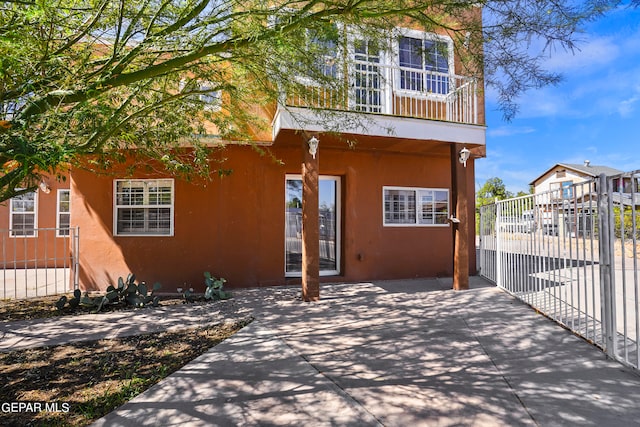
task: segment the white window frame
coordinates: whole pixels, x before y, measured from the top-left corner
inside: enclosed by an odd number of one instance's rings
[[[447,212],[446,217],[449,218],[451,210],[451,199],[450,190],[446,188],[405,187],[396,186],[383,186],[382,191],[382,219],[384,227],[435,227],[439,228],[446,227],[450,227],[450,222],[448,221],[442,224],[438,223],[421,223],[420,219],[422,216],[422,204],[420,201],[420,196],[426,193],[432,193],[437,191],[442,192],[446,192],[447,196]],[[386,216],[386,208],[385,197],[387,190],[413,191],[415,194],[415,222],[411,223],[387,223]]]
[[[120,237],[170,237],[174,236],[174,222],[175,200],[175,183],[173,178],[159,178],[157,179],[115,179],[113,185],[113,201],[114,205],[113,218],[113,235]],[[148,232],[118,232],[118,213],[119,209],[129,209],[131,208],[146,209],[159,208],[169,208],[170,212],[169,222],[170,226],[168,233]],[[123,182],[127,183],[136,182],[144,183],[143,198],[148,200],[148,191],[147,193],[148,184],[154,182],[165,182],[170,184],[171,192],[171,200],[170,204],[161,204],[121,205],[117,205],[118,197],[118,183]]]
[[[70,189],[58,189],[57,193],[56,212],[56,237],[68,237],[70,234],[70,225],[71,203],[71,198]],[[65,192],[69,194],[68,205],[68,211],[61,211],[61,195]],[[65,229],[66,233],[61,232],[63,231],[60,220],[62,215],[65,215],[69,217],[69,227]]]
[[[367,44],[372,41],[354,27],[349,26],[347,29],[347,57],[346,61],[348,65],[350,91],[349,92],[349,107],[358,112],[380,114],[390,113],[390,107],[392,103],[391,76],[390,62],[389,53],[391,52],[390,37],[380,41],[378,54],[379,62],[377,63],[360,60],[356,60],[356,42],[363,42]],[[380,105],[369,104],[368,101],[359,105],[365,109],[359,110],[353,108],[357,106],[355,92],[357,90],[362,90],[366,91],[367,87],[356,87],[355,82],[350,79],[355,79],[356,73],[364,71],[364,74],[371,74],[368,68],[370,66],[378,68],[379,87],[374,89],[378,91],[380,95]],[[367,67],[363,70],[356,71],[356,61],[359,65]],[[380,111],[367,111],[373,107],[378,107]]]
[[[429,40],[443,42],[447,44],[448,60],[448,75],[452,77],[455,73],[454,71],[455,65],[453,40],[448,36],[418,30],[402,28],[397,28],[394,35],[395,40],[393,46],[393,56],[395,72],[395,78],[394,91],[414,97],[431,98],[445,98],[455,89],[451,86],[453,79],[450,79],[448,93],[442,93],[421,91],[409,89],[401,89],[401,83],[400,54],[399,50],[400,38],[404,37],[423,40],[423,45],[425,40]],[[421,72],[426,72],[423,65]]]
[[[29,194],[33,194],[34,198],[34,208],[32,214],[34,218],[33,224],[33,232],[30,234],[14,234],[14,214],[20,214],[31,213],[29,212],[14,212],[14,200],[17,200],[17,198],[23,196],[18,196],[10,199],[9,204],[9,219],[10,237],[19,238],[32,238],[37,237],[38,219],[38,193],[39,192],[35,191],[30,193],[24,193],[23,195]]]

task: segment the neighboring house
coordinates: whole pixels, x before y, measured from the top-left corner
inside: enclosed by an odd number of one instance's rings
[[[639,188],[637,180],[634,187],[632,177],[620,170],[606,166],[593,165],[587,160],[583,164],[572,164],[560,163],[553,166],[531,182],[536,195],[534,212],[536,223],[550,234],[573,232],[583,233],[590,232],[597,210],[597,197],[598,183],[597,178],[602,174],[608,177],[614,177],[612,199],[614,203],[631,204],[631,192],[637,193]],[[636,200],[640,199],[636,193]]]
[[[586,202],[592,197],[596,189],[596,186],[588,186],[583,189],[579,187],[575,189],[579,194],[573,194],[575,184],[587,182],[603,174],[607,176],[616,176],[624,172],[607,166],[591,165],[589,161],[585,161],[584,164],[576,164],[558,163],[533,180],[530,184],[534,189],[534,194],[539,194],[551,191],[557,194],[556,198],[561,199],[573,199],[575,196]],[[621,182],[617,179],[616,183]]]
[[[399,28],[392,55],[384,55],[352,37],[347,40],[355,45],[343,52],[353,72],[348,76],[351,92],[347,105],[315,105],[310,99],[290,99],[272,110],[272,130],[259,144],[283,162],[269,162],[248,146],[230,143],[215,154],[226,159],[224,168],[233,169],[232,175],[203,184],[189,183],[167,175],[137,173],[133,178],[125,175],[99,176],[78,168],[70,173],[71,225],[80,229],[79,280],[82,289],[103,289],[131,271],[147,282],[161,281],[164,292],[186,287],[203,290],[203,271],[226,278],[230,287],[266,286],[301,283],[310,292],[304,299],[315,299],[319,281],[357,281],[445,276],[454,277],[454,288],[467,287],[469,273],[475,274],[474,159],[485,156],[485,122],[483,90],[477,81],[457,74],[461,67],[454,55],[453,41],[446,36]],[[367,126],[342,127],[340,136],[323,126],[310,106],[346,110],[367,120]],[[53,226],[55,201],[54,196],[38,194],[36,200],[50,199],[47,216]],[[435,62],[425,56],[436,55]]]

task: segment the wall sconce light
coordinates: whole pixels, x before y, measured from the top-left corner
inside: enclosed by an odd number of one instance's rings
[[[312,156],[314,160],[317,152],[319,141],[315,136],[312,136],[308,141],[309,148],[309,152]]]
[[[48,183],[47,183],[43,178],[39,184],[39,188],[43,193],[48,194],[50,193],[51,189]]]
[[[460,150],[459,155],[459,162],[462,163],[463,163],[464,167],[466,167],[466,163],[469,158],[470,158],[471,152],[470,150],[465,147],[464,147]]]

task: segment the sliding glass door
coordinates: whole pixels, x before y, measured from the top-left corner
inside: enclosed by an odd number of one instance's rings
[[[340,178],[332,176],[321,176],[319,182],[319,237],[320,259],[320,275],[334,275],[339,274],[339,256],[340,244],[339,240],[340,220]],[[286,175],[285,193],[285,275],[292,277],[300,276],[302,271],[302,181],[300,175]]]

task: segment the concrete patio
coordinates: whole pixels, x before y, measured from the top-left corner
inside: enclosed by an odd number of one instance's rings
[[[0,351],[160,331],[215,323],[252,316],[256,319],[244,329],[94,424],[98,426],[278,426],[361,426],[372,425],[399,426],[617,426],[640,425],[640,378],[636,372],[608,358],[599,350],[478,277],[472,277],[470,291],[451,291],[451,279],[422,279],[366,283],[322,285],[320,303],[301,303],[299,288],[269,288],[236,290],[232,300],[212,305],[169,306],[156,309],[0,323]]]

